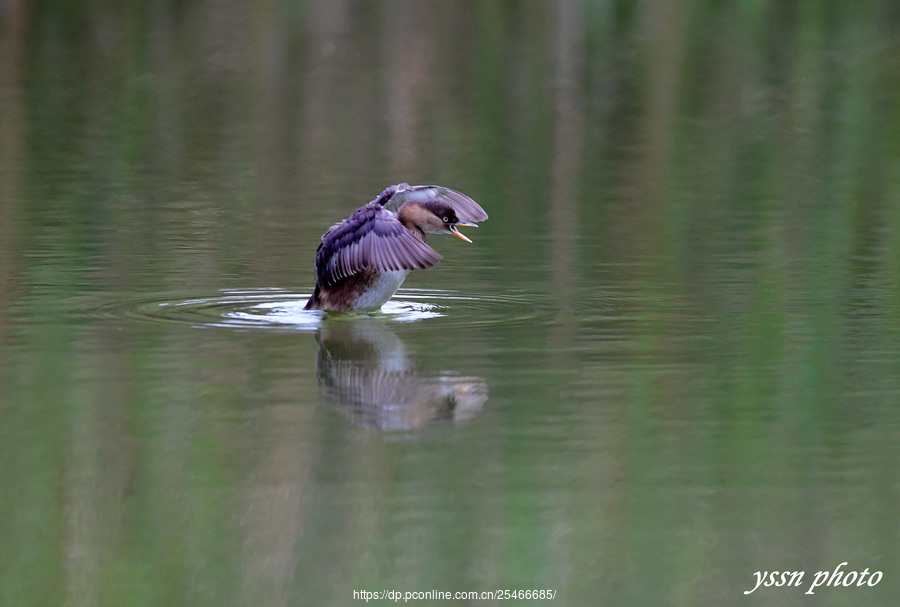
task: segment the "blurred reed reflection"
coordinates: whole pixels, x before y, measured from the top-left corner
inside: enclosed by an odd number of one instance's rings
[[[488,385],[482,377],[459,376],[454,371],[426,372],[419,370],[409,356],[405,345],[389,327],[378,321],[345,322],[338,320],[324,323],[318,332],[317,379],[322,392],[323,402],[338,409],[343,415],[359,426],[391,430],[410,430],[436,425],[461,423],[470,420],[480,412],[488,398]]]
[[[897,508],[900,496],[900,269],[900,3],[671,1],[445,2],[316,0],[250,3],[231,0],[134,3],[0,1],[0,488],[0,605],[347,605],[355,588],[559,588],[561,605],[732,605],[759,568],[832,569],[839,563],[885,570],[885,581],[865,596],[848,587],[816,595],[828,604],[894,605],[900,592]],[[286,320],[280,303],[312,288],[312,262],[324,225],[351,212],[388,183],[444,183],[473,194],[491,214],[473,247],[454,247],[438,271],[412,275],[409,288],[447,294],[447,313],[413,324],[372,319],[324,324],[315,342],[302,326],[257,331]],[[212,304],[193,319],[73,313],[73,302],[176,302],[186,292]],[[440,441],[392,440],[359,427],[398,430],[445,424]],[[222,305],[251,315],[249,326],[205,326]],[[254,293],[279,307],[232,308],[228,293]],[[757,601],[793,606],[797,595],[772,590]]]

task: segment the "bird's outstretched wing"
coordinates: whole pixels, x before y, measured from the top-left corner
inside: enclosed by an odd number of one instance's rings
[[[442,257],[400,222],[395,213],[381,206],[377,200],[357,210],[347,219],[331,228],[323,237],[316,254],[316,269],[319,282],[325,285],[333,285],[342,279],[353,275],[366,268],[370,268],[384,271],[421,269],[433,267]]]
[[[431,201],[442,202],[448,204],[453,208],[460,222],[476,222],[488,219],[488,215],[480,205],[466,195],[446,187],[430,185],[409,186],[408,184],[400,184],[386,189],[374,202],[380,203],[387,209],[397,213],[401,205],[407,202],[416,202],[421,203]]]

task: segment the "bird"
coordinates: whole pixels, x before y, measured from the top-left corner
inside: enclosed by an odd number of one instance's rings
[[[441,186],[400,183],[388,187],[372,201],[356,210],[350,217],[333,226],[324,234],[316,252],[316,286],[304,309],[342,312],[377,310],[391,298],[412,270],[432,267],[443,257],[426,243],[426,233],[452,234],[468,242],[473,242],[459,231],[459,227],[478,227],[476,222],[488,219],[488,215],[478,203],[460,192]]]

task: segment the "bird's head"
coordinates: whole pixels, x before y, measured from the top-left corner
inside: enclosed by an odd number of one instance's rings
[[[405,204],[402,210],[404,215],[418,228],[426,233],[443,234],[450,233],[470,243],[473,242],[458,230],[458,227],[479,227],[476,223],[469,221],[462,221],[453,206],[442,201],[436,200],[430,200],[422,202],[410,202]]]
[[[431,233],[441,234],[450,233],[470,243],[473,242],[458,230],[458,227],[478,227],[477,223],[466,221],[461,221],[455,209],[451,205],[441,201],[429,201],[421,204],[426,211],[423,215],[425,218],[425,226],[422,226],[423,231]]]

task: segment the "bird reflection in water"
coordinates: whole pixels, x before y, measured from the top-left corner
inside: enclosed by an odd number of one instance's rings
[[[409,358],[404,343],[382,322],[356,319],[330,322],[322,325],[317,334],[318,350],[317,377],[325,403],[336,408],[356,425],[387,430],[408,430],[438,425],[465,422],[479,413],[488,397],[488,388],[484,378],[458,375],[451,371],[429,373],[419,370]]]

